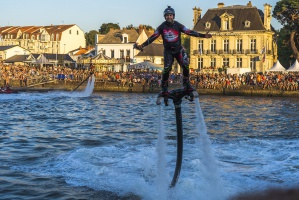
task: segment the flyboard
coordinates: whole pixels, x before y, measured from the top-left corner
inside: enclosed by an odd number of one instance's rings
[[[168,99],[174,100],[173,101],[175,108],[176,117],[177,133],[177,155],[175,171],[171,182],[170,187],[174,187],[176,184],[178,180],[180,174],[182,162],[183,150],[183,134],[182,119],[181,106],[182,100],[184,97],[190,101],[193,101],[194,99],[199,97],[198,93],[196,91],[190,92],[186,91],[183,89],[177,89],[169,91],[169,92],[166,96],[162,96],[161,92],[156,100],[156,104],[159,105],[161,104],[164,98],[164,102],[165,106],[168,106]]]

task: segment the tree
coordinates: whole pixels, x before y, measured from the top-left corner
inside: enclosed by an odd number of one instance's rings
[[[188,55],[190,55],[190,36],[186,35],[183,35],[182,39],[181,40],[182,46],[184,47],[187,54]]]
[[[135,27],[131,24],[129,25],[128,26],[127,24],[126,29],[135,29],[138,33],[139,30],[139,28],[140,26],[144,27],[145,30],[154,30],[152,26],[148,25],[143,25],[143,24],[137,27]]]
[[[299,55],[298,51],[299,43],[299,34],[298,36],[299,30],[299,1],[297,0],[281,0],[277,2],[275,7],[273,11],[273,17],[277,19],[283,26],[286,29],[290,31],[290,34],[286,42],[290,42],[289,43],[292,49],[294,57],[299,61]]]
[[[278,57],[281,64],[287,68],[288,68],[289,64],[294,62],[294,58],[292,49],[290,47],[289,40],[291,31],[283,27],[283,28],[278,31],[277,33],[278,37],[276,38],[277,46],[279,47],[278,52]]]
[[[95,35],[98,34],[99,34],[99,32],[95,30],[92,30],[87,33],[85,33],[86,45],[87,46],[94,46],[95,44]]]
[[[99,31],[100,34],[107,34],[110,30],[111,28],[116,29],[120,29],[120,27],[118,23],[117,24],[113,23],[103,23],[100,28]]]

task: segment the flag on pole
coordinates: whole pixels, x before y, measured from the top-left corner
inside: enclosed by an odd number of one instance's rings
[[[264,46],[261,51],[261,54],[263,54],[262,57],[262,62],[265,62],[266,56],[266,47]]]
[[[261,54],[264,54],[265,52],[265,46],[264,46],[261,51]]]

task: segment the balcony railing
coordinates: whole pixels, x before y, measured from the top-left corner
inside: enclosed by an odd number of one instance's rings
[[[241,49],[243,50],[232,49],[226,50],[220,49],[218,50],[213,50],[215,51],[209,50],[205,50],[199,51],[201,50],[195,50],[193,51],[193,55],[230,55],[228,54],[235,55],[248,55],[246,54],[253,55],[258,55],[262,53],[256,49],[250,50],[252,49]],[[267,49],[266,54],[272,54],[273,52],[272,50],[268,50]]]

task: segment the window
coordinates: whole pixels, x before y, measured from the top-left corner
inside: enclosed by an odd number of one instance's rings
[[[244,24],[246,28],[249,28],[251,23],[250,21],[246,20]]]
[[[79,35],[79,31],[77,29],[77,35]]]
[[[220,16],[221,20],[221,30],[227,31],[228,30],[233,30],[233,22],[234,16],[230,13],[225,12],[225,13]]]
[[[71,30],[69,30],[69,34],[71,34]]]
[[[128,37],[124,37],[124,43],[128,43]]]
[[[251,71],[256,71],[256,62],[255,58],[250,58],[250,65]]]
[[[229,30],[229,19],[228,19],[224,21],[224,30]]]
[[[120,50],[120,58],[124,58],[124,50]]]
[[[237,39],[237,53],[241,53],[242,51],[242,39]]]
[[[242,68],[242,58],[237,58],[237,68]]]
[[[255,52],[256,48],[256,39],[251,39],[250,42],[250,50],[251,52]]]
[[[229,40],[225,39],[227,40],[224,40],[224,52],[226,52],[226,54],[229,50]]]
[[[128,50],[130,49],[126,50],[126,55],[129,56],[130,56],[130,50]]]
[[[198,58],[198,69],[200,69],[200,71],[203,67],[203,58]]]
[[[114,58],[115,54],[114,56],[114,50],[111,50],[111,58]]]
[[[205,29],[210,29],[211,25],[211,23],[210,22],[206,22],[205,27],[207,28]]]
[[[198,49],[199,54],[203,54],[203,40],[199,40]]]
[[[211,58],[211,65],[210,63],[211,67],[214,67],[215,69],[216,65],[216,58]]]
[[[211,43],[211,52],[215,53],[216,51],[216,40],[212,40]]]
[[[225,67],[229,67],[229,58],[223,58],[223,66]]]

